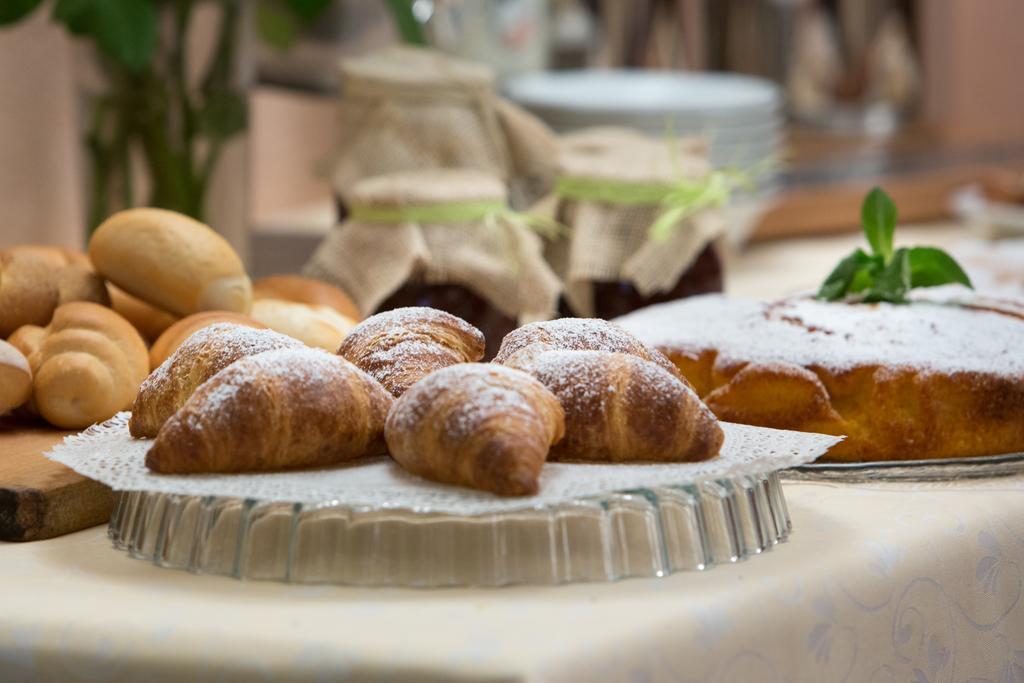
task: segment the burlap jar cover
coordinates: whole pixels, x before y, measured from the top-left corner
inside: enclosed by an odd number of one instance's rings
[[[551,190],[558,149],[555,137],[540,120],[496,95],[494,72],[486,66],[457,60],[434,50],[404,46],[392,47],[341,63],[341,97],[338,145],[331,162],[330,178],[336,191],[348,204],[351,187],[361,179],[398,171],[431,168],[472,168],[492,174],[507,182],[511,206],[524,209]]]
[[[350,217],[327,236],[305,268],[306,275],[335,283],[351,296],[364,314],[372,313],[386,298],[407,282],[462,285],[490,303],[496,309],[521,323],[554,317],[561,287],[558,279],[544,260],[542,240],[529,217],[512,212],[506,205],[506,188],[498,178],[470,170],[447,169],[400,172],[363,180],[350,188]]]
[[[727,225],[720,209],[727,198],[731,182],[725,174],[713,172],[707,158],[705,143],[700,139],[656,140],[626,129],[598,128],[564,137],[554,193],[537,207],[570,228],[566,237],[549,243],[546,254],[551,266],[563,280],[567,302],[579,316],[594,315],[593,282],[630,282],[645,297],[671,290],[707,245],[722,235]]]

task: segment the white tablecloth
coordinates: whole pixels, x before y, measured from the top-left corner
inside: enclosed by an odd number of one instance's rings
[[[0,546],[0,680],[118,681],[123,680],[288,680],[729,681],[1024,681],[1024,476],[948,485],[787,483],[794,530],[790,541],[746,562],[667,578],[541,588],[521,587],[490,590],[408,590],[297,586],[243,582],[155,568],[111,548],[101,527],[45,542]]]

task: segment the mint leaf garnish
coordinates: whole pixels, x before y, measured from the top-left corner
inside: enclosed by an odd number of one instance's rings
[[[821,286],[817,294],[817,298],[831,301],[835,301],[843,298],[850,289],[855,278],[863,265],[869,263],[872,258],[859,248],[839,262]]]
[[[940,249],[932,247],[912,247],[908,251],[912,287],[930,287],[953,283],[958,283],[969,287],[973,287],[969,278],[957,262],[947,253]]]
[[[887,264],[893,253],[893,239],[897,218],[897,209],[891,198],[880,187],[875,187],[869,193],[863,202],[861,212],[862,227],[874,254],[882,256]]]
[[[875,187],[866,196],[861,209],[862,227],[871,249],[871,255],[859,248],[839,262],[820,287],[816,298],[828,301],[850,299],[866,302],[906,303],[909,291],[913,288],[957,283],[973,288],[970,279],[958,263],[945,251],[932,247],[893,248],[897,209],[891,198],[880,188]]]
[[[903,248],[896,250],[891,259],[876,277],[874,283],[864,297],[864,302],[879,302],[904,303],[911,286],[911,272],[908,253],[908,249]]]

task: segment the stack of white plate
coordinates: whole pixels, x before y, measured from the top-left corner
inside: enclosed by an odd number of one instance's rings
[[[727,167],[754,172],[756,182],[754,190],[742,190],[737,193],[730,233],[735,242],[744,241],[761,213],[778,190],[783,127],[782,96],[777,85],[767,80],[733,74],[689,73],[657,71],[603,70],[533,72],[511,79],[504,84],[505,92],[510,99],[536,114],[557,132],[563,133],[595,126],[625,126],[655,136],[704,136],[709,140],[710,159],[716,167]]]

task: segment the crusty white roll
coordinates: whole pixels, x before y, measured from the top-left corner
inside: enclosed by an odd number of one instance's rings
[[[14,346],[0,339],[0,416],[23,405],[30,399],[32,392],[32,376],[27,358]]]
[[[357,323],[329,307],[268,298],[254,300],[251,316],[271,329],[299,340],[310,346],[335,352],[344,339]]]
[[[352,299],[340,289],[323,281],[292,274],[278,274],[257,279],[253,284],[253,292],[254,300],[265,299],[275,299],[328,307],[332,308],[344,316],[358,322],[364,318]]]
[[[156,341],[164,331],[176,322],[179,318],[129,294],[112,283],[108,283],[107,287],[110,295],[111,307],[134,326],[147,341],[151,343]]]
[[[178,316],[184,316],[204,310],[223,310],[248,313],[252,298],[251,283],[238,256],[226,240],[204,224],[177,212],[151,208],[136,208],[118,212],[101,224],[89,242],[89,256],[99,273],[130,294]]]
[[[156,369],[182,345],[186,339],[199,330],[217,323],[232,323],[258,329],[268,326],[246,315],[224,311],[209,311],[191,315],[181,319],[166,329],[152,345],[149,351],[150,369]]]
[[[35,408],[43,418],[55,426],[68,429],[79,429],[109,418],[119,411],[130,408],[139,387],[149,372],[146,346],[140,335],[130,323],[111,309],[91,303],[77,302],[61,306],[56,310],[37,350],[30,355],[29,361],[33,374],[33,397]]]
[[[37,245],[25,245],[0,252],[0,338],[5,338],[23,325],[46,325],[50,320],[56,306],[73,301],[91,301],[106,305],[110,301],[102,279],[71,255],[72,251]]]

